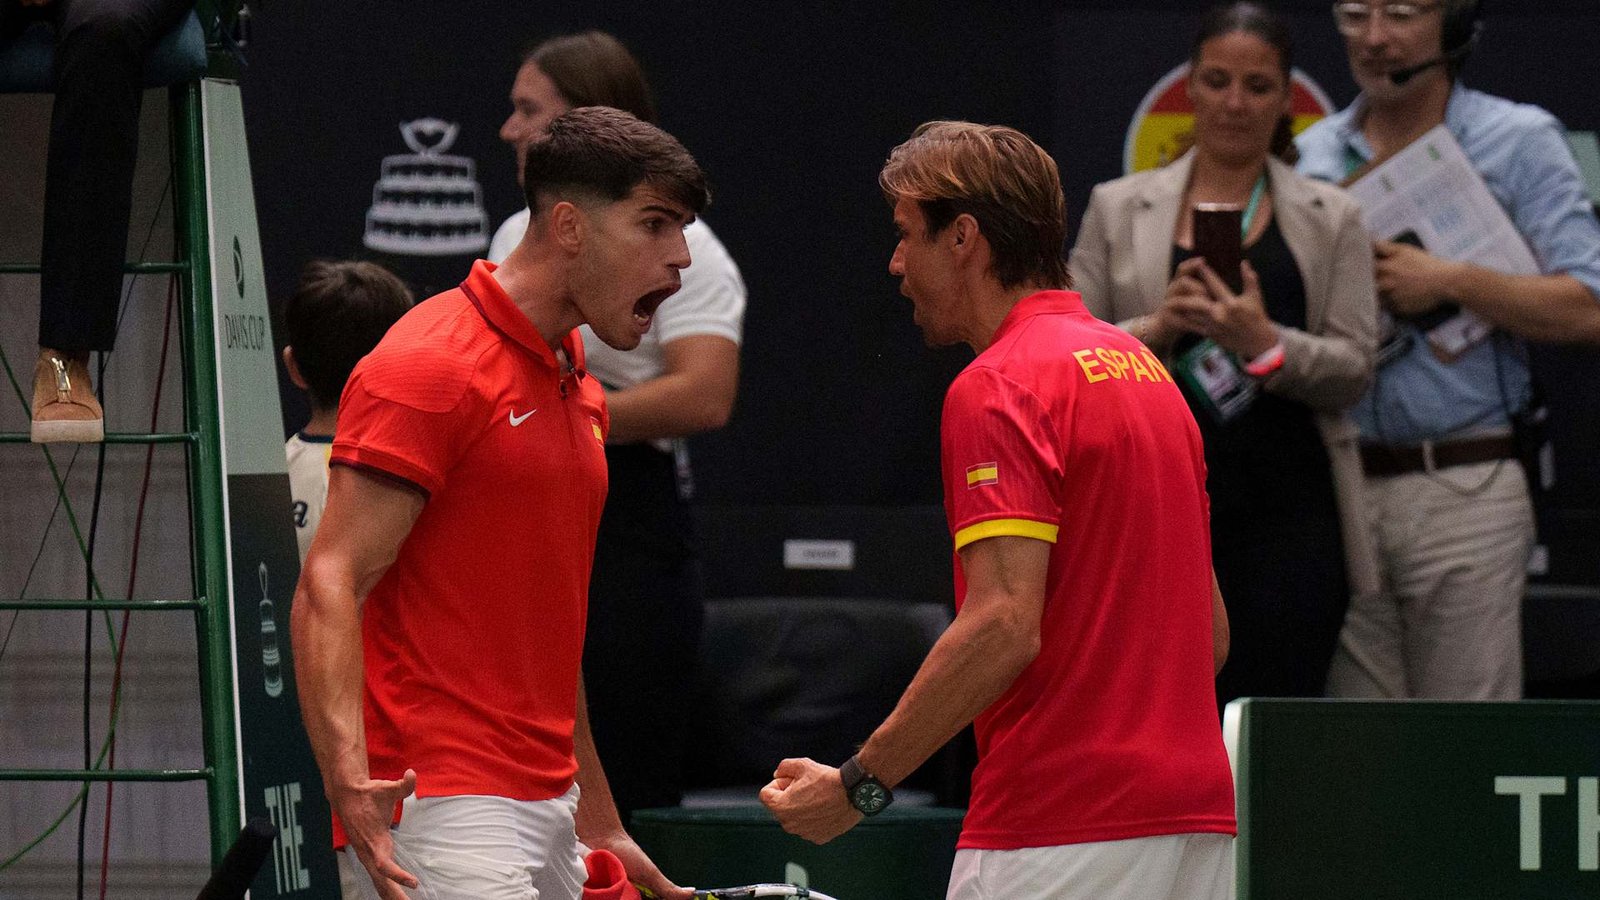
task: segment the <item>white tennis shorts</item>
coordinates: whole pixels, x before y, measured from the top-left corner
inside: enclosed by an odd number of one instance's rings
[[[403,802],[401,822],[391,830],[396,864],[420,880],[418,889],[403,889],[411,900],[579,900],[587,875],[583,858],[587,851],[574,835],[574,818],[579,790],[575,784],[564,796],[542,801],[519,801],[501,797],[473,795],[423,798],[409,797]],[[370,878],[349,847],[338,854],[344,900],[377,900],[378,895]]]
[[[1233,900],[1234,890],[1234,837],[1221,834],[1197,833],[1009,850],[957,850],[946,900]]]

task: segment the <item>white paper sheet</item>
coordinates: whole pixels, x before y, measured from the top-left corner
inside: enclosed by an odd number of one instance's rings
[[[1441,124],[1349,186],[1351,192],[1361,204],[1364,225],[1375,238],[1390,240],[1410,230],[1429,253],[1448,260],[1464,260],[1511,275],[1539,274],[1537,261],[1501,205],[1495,199],[1448,129]],[[1488,336],[1493,326],[1472,312],[1464,311],[1428,331],[1426,338],[1443,359],[1451,359]]]

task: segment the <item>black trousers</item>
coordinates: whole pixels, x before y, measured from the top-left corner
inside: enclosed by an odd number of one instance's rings
[[[148,50],[191,9],[194,0],[59,0],[45,8],[23,7],[14,0],[0,0],[0,41],[41,17],[52,25],[57,36],[55,93],[47,158],[39,344],[66,351],[109,350],[113,347],[131,211],[131,194],[138,143],[142,69]]]
[[[583,666],[592,731],[622,822],[627,825],[633,810],[677,805],[682,798],[684,761],[703,619],[702,591],[687,504],[679,498],[673,457],[647,445],[607,447],[610,487],[598,535],[591,586]]]
[[[1338,513],[1331,493],[1326,502],[1293,515],[1271,516],[1259,512],[1240,517],[1214,505],[1212,523],[1214,569],[1228,612],[1231,634],[1230,655],[1216,682],[1219,710],[1237,697],[1322,697],[1348,603],[1348,585]]]

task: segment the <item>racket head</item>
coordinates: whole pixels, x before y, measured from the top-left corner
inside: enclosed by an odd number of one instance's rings
[[[769,900],[834,900],[832,898],[803,887],[791,884],[773,883],[761,883],[734,887],[713,889],[696,891],[693,896],[698,900],[758,900],[763,897]]]

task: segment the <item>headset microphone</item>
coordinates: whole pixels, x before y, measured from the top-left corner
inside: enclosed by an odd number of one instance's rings
[[[1406,84],[1416,76],[1429,69],[1449,62],[1449,56],[1441,55],[1422,63],[1390,72],[1388,77],[1392,84],[1398,87]]]
[[[1390,72],[1387,77],[1396,87],[1405,85],[1416,76],[1433,67],[1457,63],[1463,60],[1475,50],[1480,40],[1482,29],[1482,21],[1474,23],[1468,39],[1458,46],[1425,62]]]

